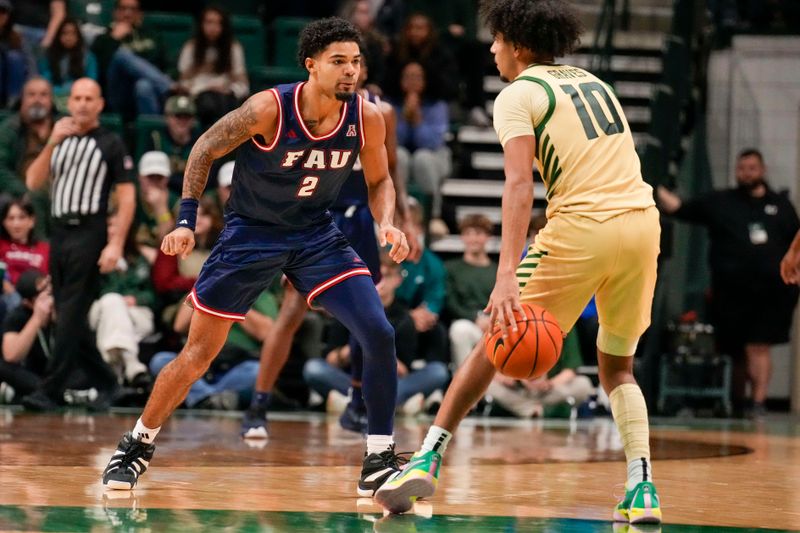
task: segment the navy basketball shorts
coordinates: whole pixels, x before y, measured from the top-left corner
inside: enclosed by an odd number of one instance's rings
[[[199,311],[222,318],[241,321],[261,292],[270,286],[276,275],[283,272],[291,283],[305,298],[309,305],[321,293],[344,280],[357,275],[371,276],[371,272],[355,252],[342,232],[330,220],[309,228],[295,229],[264,226],[229,212],[226,216],[226,225],[201,271],[188,300]]]
[[[380,265],[380,256],[373,217],[367,205],[353,205],[346,209],[332,209],[331,212],[335,223],[347,239],[352,247],[370,270],[375,285],[381,280]]]

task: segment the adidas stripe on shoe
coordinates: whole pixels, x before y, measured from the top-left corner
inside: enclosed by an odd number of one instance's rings
[[[129,431],[123,436],[102,475],[103,485],[111,489],[124,490],[130,490],[134,488],[139,478],[147,469],[152,458],[155,448],[154,444],[144,443],[134,438]]]

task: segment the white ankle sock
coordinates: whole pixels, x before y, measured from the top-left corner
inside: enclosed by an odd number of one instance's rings
[[[367,435],[367,454],[380,453],[390,448],[394,444],[393,435]]]
[[[645,458],[639,458],[629,462],[627,468],[628,478],[626,484],[626,489],[630,490],[635,487],[639,482],[648,481],[652,482],[652,467],[649,459]]]
[[[141,418],[139,418],[132,432],[133,437],[140,440],[145,443],[152,443],[157,435],[161,428],[162,427],[154,428],[149,428],[144,425]]]
[[[424,440],[421,450],[422,452],[435,451],[443,455],[452,436],[450,432],[440,427],[434,425],[430,427]]]

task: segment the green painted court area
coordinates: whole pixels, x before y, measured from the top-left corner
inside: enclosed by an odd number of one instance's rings
[[[149,509],[112,506],[85,507],[1,505],[0,510],[0,531],[78,532],[83,531],[158,532],[221,531],[230,532],[333,532],[337,533],[374,532],[411,533],[415,532],[458,533],[520,532],[545,533],[598,533],[602,532],[627,533],[648,533],[662,532],[705,533],[786,532],[791,530],[667,524],[660,526],[634,526],[601,521],[551,518],[521,518],[497,516],[473,516],[435,515],[429,518],[415,515],[396,515],[382,516],[377,514],[292,512]]]

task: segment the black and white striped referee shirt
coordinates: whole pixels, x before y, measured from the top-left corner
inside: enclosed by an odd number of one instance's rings
[[[117,134],[102,127],[98,127],[82,136],[69,136],[55,148],[51,157],[51,215],[56,219],[61,219],[107,213],[110,192],[113,185],[132,181],[133,161],[127,153],[123,142]]]

